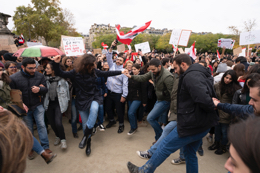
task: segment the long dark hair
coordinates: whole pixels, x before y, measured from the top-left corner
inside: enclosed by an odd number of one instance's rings
[[[246,120],[231,126],[228,134],[230,143],[231,143],[242,160],[245,164],[250,170],[250,172],[255,173],[259,173],[260,171],[260,152],[259,148],[260,144],[260,118],[258,117]]]
[[[74,67],[77,73],[84,74],[82,75],[89,73],[89,74],[93,74],[93,71],[90,71],[91,69],[95,64],[96,60],[95,56],[94,56],[91,54],[85,54],[81,57],[77,58],[77,59],[74,64]]]
[[[220,89],[221,95],[225,94],[225,92],[228,96],[233,97],[234,93],[239,89],[241,88],[241,87],[238,81],[236,80],[238,79],[235,71],[233,70],[229,70],[227,71],[226,71],[222,77],[220,84]],[[229,84],[225,84],[224,79],[227,75],[230,75],[232,80]]]
[[[238,77],[243,76],[245,73],[245,65],[241,63],[236,65],[235,66],[233,70],[236,72],[237,76]]]

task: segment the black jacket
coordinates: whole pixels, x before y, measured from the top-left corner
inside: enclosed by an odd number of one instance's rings
[[[216,97],[213,86],[213,78],[208,70],[204,67],[199,64],[192,64],[185,72],[185,73],[180,76],[178,89],[177,102],[177,122],[178,120],[177,127],[179,136],[182,137],[193,135],[203,132],[208,129],[218,124],[218,117],[216,112],[214,109],[215,107],[211,97]]]
[[[242,89],[240,89],[236,91],[233,97],[232,104],[238,104],[247,105],[248,104],[246,98],[246,96],[247,98],[246,93],[241,93]]]
[[[127,100],[131,101],[136,100],[142,101],[142,104],[147,104],[147,82],[138,82],[130,78],[128,80],[128,93]],[[142,75],[141,73],[138,75]]]
[[[84,74],[84,75],[77,73],[74,69],[70,71],[61,71],[59,63],[54,63],[53,65],[56,77],[57,76],[59,76],[63,78],[70,78],[74,88],[75,88],[76,98],[76,106],[78,110],[85,111],[89,108],[90,108],[92,101],[96,101],[100,104],[103,104],[103,99],[100,91],[97,86],[97,82],[96,78],[99,77],[106,77],[120,75],[122,74],[121,71],[102,71],[95,69],[93,74]]]
[[[33,110],[38,106],[42,104],[41,99],[42,101],[41,96],[42,96],[48,92],[45,79],[43,74],[37,72],[32,76],[26,73],[21,70],[21,71],[14,74],[10,76],[11,81],[10,85],[11,89],[18,89],[22,92],[22,96],[23,102],[29,109],[29,110]],[[36,86],[41,88],[40,89],[39,93],[33,93],[32,90],[32,86]],[[45,86],[46,87],[40,87],[41,84]]]

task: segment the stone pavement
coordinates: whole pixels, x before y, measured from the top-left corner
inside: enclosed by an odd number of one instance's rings
[[[62,152],[59,146],[54,146],[53,144],[55,136],[49,125],[50,135],[49,133],[50,149],[59,155],[54,160],[54,161],[47,165],[39,155],[33,160],[27,160],[27,164],[26,173],[129,173],[126,164],[129,160],[130,161],[138,166],[142,165],[147,161],[138,157],[135,151],[142,150],[148,150],[154,140],[154,132],[151,126],[143,127],[139,127],[137,132],[133,136],[128,136],[127,133],[130,129],[129,121],[125,120],[125,131],[120,134],[117,133],[118,127],[118,123],[114,126],[104,132],[98,130],[96,134],[92,139],[92,153],[88,158],[85,154],[85,149],[79,149],[78,146],[83,134],[83,130],[79,131],[79,138],[74,140],[71,130],[71,126],[68,122],[67,118],[63,117],[63,122],[67,141],[68,149]],[[199,168],[199,173],[223,173],[227,172],[224,167],[224,164],[229,156],[228,152],[222,155],[217,155],[207,149],[210,145],[204,137],[203,142],[204,156],[198,156]],[[171,160],[179,157],[179,150],[171,155],[168,159],[157,168],[155,172],[160,173],[168,173],[172,172],[177,173],[186,173],[185,164],[179,165],[171,165]],[[36,130],[35,134],[38,139]],[[103,124],[106,125],[107,121]]]

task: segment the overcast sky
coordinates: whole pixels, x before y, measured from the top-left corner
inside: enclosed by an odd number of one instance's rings
[[[243,22],[252,19],[256,19],[257,25],[254,30],[260,30],[260,0],[252,0],[248,1],[236,0],[149,0],[130,0],[132,1],[124,0],[64,0],[60,0],[62,8],[67,8],[74,14],[75,20],[75,26],[78,31],[88,35],[90,26],[95,23],[100,24],[106,24],[110,23],[112,25],[119,24],[123,26],[133,27],[135,25],[140,25],[152,20],[151,27],[155,27],[157,29],[161,29],[166,28],[171,29],[176,28],[192,30],[194,32],[208,32],[229,34],[228,26],[238,26],[242,31],[244,28]],[[1,0],[0,5],[0,12],[13,16],[17,6],[25,5],[26,7],[31,1],[29,0]],[[8,27],[11,30],[14,26],[12,19],[10,17]]]

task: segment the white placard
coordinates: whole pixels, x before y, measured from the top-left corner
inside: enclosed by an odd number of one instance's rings
[[[230,38],[226,39],[223,38],[219,39],[218,40],[218,47],[222,47],[221,48],[225,47],[227,49],[233,49],[234,43],[235,45],[235,40],[233,40]]]
[[[182,30],[179,41],[178,46],[182,46],[186,47],[188,44],[190,36],[192,31],[190,30]]]
[[[240,52],[239,56],[244,56],[245,58],[246,54],[246,48],[243,48],[241,54]]]
[[[149,44],[149,42],[143,42],[145,43],[135,44],[135,49],[137,53],[139,48],[140,50],[141,48],[141,50],[143,54],[151,52]]]
[[[172,32],[170,39],[169,44],[178,45],[179,40],[181,33],[182,29],[173,29]]]
[[[256,30],[258,31],[245,32],[240,34],[240,38],[239,45],[244,45],[255,44],[260,43],[260,30]]]
[[[188,54],[188,53],[190,49],[191,48],[185,48],[185,53]],[[195,49],[195,55],[196,53],[196,47]]]
[[[67,38],[62,38],[63,44],[63,48],[65,52],[66,56],[74,56],[81,55],[85,54],[83,53],[84,49],[85,51],[83,41],[82,37],[65,37]]]
[[[42,45],[42,43],[36,42],[28,42],[26,43],[28,47],[35,46]]]

